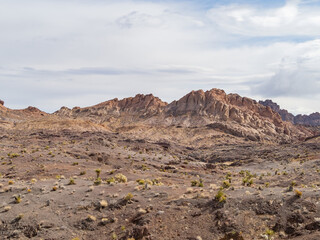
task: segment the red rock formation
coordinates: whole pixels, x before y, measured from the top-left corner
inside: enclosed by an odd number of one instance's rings
[[[288,140],[293,137],[300,137],[305,135],[306,133],[296,128],[291,124],[282,121],[280,115],[268,106],[264,106],[249,98],[239,96],[238,94],[226,94],[222,89],[214,89],[204,92],[203,90],[193,91],[178,100],[168,104],[150,94],[146,95],[139,94],[133,97],[120,100],[116,99],[110,100],[91,107],[69,109],[64,107],[55,113],[56,115],[77,118],[84,118],[99,123],[108,123],[115,122],[125,125],[132,122],[151,125],[160,125],[203,126],[209,125],[214,126],[215,130],[219,125],[222,131],[239,136],[246,137],[252,140],[257,140],[279,138]]]
[[[130,113],[139,113],[155,114],[161,112],[162,108],[163,107],[167,105],[167,103],[161,101],[159,98],[155,97],[151,94],[145,95],[141,94],[137,94],[135,97],[125,98],[121,100],[115,99],[106,102],[93,106],[93,108],[102,108]]]

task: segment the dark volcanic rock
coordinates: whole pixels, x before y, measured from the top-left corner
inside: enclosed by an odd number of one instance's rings
[[[0,100],[0,105],[4,105],[4,101],[2,100]]]
[[[299,115],[295,116],[294,121],[295,124],[307,125],[316,126],[320,126],[320,113],[318,112],[307,115]]]
[[[276,103],[275,103],[271,100],[267,100],[263,101],[259,101],[259,103],[265,106],[269,106],[272,110],[279,113],[283,121],[287,121],[291,122],[295,124],[305,125],[316,126],[320,126],[320,114],[319,112],[313,113],[309,115],[304,115],[298,114],[300,115],[295,116],[284,109],[280,109],[280,106]]]
[[[282,119],[282,120],[287,121],[294,123],[294,120],[295,116],[284,109],[280,109],[280,106],[276,103],[275,103],[271,100],[266,100],[264,101],[259,101],[259,103],[265,106],[269,106],[272,110],[279,113]]]

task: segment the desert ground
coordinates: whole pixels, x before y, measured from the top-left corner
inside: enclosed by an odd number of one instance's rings
[[[320,127],[297,126],[281,120],[280,115],[267,106],[263,106],[253,100],[233,94],[227,95],[221,90],[192,92],[178,101],[168,104],[150,95],[120,100],[116,99],[87,108],[62,109],[51,115],[32,107],[22,110],[11,110],[0,104],[0,239],[89,240],[93,239],[146,240],[246,240],[265,239],[320,240]]]
[[[320,138],[315,138],[307,141],[288,144],[270,144],[240,140],[235,144],[229,135],[215,133],[209,147],[192,144],[184,145],[183,142],[156,141],[150,137],[142,139],[129,131],[119,133],[87,131],[83,132],[67,130],[55,131],[6,130],[0,134],[1,165],[0,214],[0,231],[1,239],[167,239],[210,239],[214,240],[233,239],[320,239]],[[207,129],[176,128],[177,137],[192,131],[211,131]]]

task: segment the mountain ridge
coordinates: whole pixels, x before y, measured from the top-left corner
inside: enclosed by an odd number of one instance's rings
[[[79,129],[77,125],[81,122],[81,126],[86,124],[92,128],[97,129],[105,129],[109,131],[137,131],[143,138],[143,133],[147,127],[155,130],[161,128],[181,127],[186,128],[201,128],[210,131],[222,132],[233,136],[255,141],[285,142],[307,138],[314,135],[313,131],[307,128],[300,126],[296,126],[287,121],[283,121],[280,114],[269,106],[265,106],[253,99],[245,97],[232,93],[228,94],[222,89],[213,88],[207,91],[199,90],[190,92],[184,96],[177,100],[167,103],[151,94],[138,94],[133,97],[125,98],[120,100],[116,98],[91,106],[82,108],[78,107],[70,108],[62,107],[57,111],[52,114],[47,114],[36,108],[30,107],[20,110],[12,110],[0,105],[0,119],[10,123],[25,122],[29,121],[27,126],[32,128],[32,122],[37,120],[42,121],[34,126],[35,128],[44,127],[50,128],[46,121],[53,123],[63,129],[66,124],[74,129]]]
[[[56,115],[62,117],[86,119],[104,125],[116,127],[123,127],[134,124],[142,124],[154,126],[168,126],[201,127],[210,126],[239,137],[244,137],[256,141],[264,139],[270,140],[275,138],[288,140],[292,138],[297,139],[309,134],[308,130],[296,127],[292,124],[282,121],[281,116],[268,106],[264,106],[252,99],[235,94],[226,94],[223,90],[214,88],[207,91],[200,90],[192,91],[181,98],[170,103],[169,104],[156,97],[151,94],[146,95],[138,94],[134,97],[122,99],[123,100],[113,99],[90,107],[80,108],[78,107],[71,109],[64,107],[54,113]]]
[[[320,113],[318,112],[312,113],[308,115],[306,114],[299,114],[295,116],[295,115],[291,113],[284,109],[281,109],[279,105],[271,100],[270,99],[266,99],[268,100],[262,101],[260,99],[259,103],[265,106],[268,106],[272,108],[272,110],[273,110],[279,113],[282,119],[282,120],[291,122],[294,124],[306,125],[315,126],[320,126]]]

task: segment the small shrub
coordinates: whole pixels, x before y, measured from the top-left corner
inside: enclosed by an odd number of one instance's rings
[[[71,179],[70,177],[68,185],[75,185],[75,181],[72,177]]]
[[[113,232],[111,236],[113,240],[117,240],[118,238],[117,234],[114,232]]]
[[[192,180],[191,182],[191,186],[194,187],[198,185],[198,181],[196,180]]]
[[[95,171],[97,175],[97,178],[99,178],[101,171],[101,169],[96,169]]]
[[[271,240],[273,235],[275,234],[273,230],[268,229],[265,231],[266,237],[267,235],[268,240]]]
[[[298,190],[295,190],[295,195],[300,198],[302,196],[302,192]]]
[[[115,179],[116,178],[112,177],[106,180],[106,181],[108,184],[115,183]]]
[[[133,198],[133,194],[132,193],[128,193],[124,198],[124,200],[129,201],[131,201]]]
[[[24,214],[20,213],[15,219],[16,222],[20,221],[24,216]]]
[[[143,164],[142,163],[141,170],[144,171],[148,170],[147,166]]]
[[[222,187],[225,188],[229,188],[231,185],[229,181],[223,181]]]
[[[191,182],[191,186],[194,187],[204,187],[203,180],[201,178],[198,180],[192,180]]]
[[[215,197],[216,200],[220,202],[225,202],[226,200],[226,196],[224,192],[220,189],[217,193]]]
[[[157,178],[152,180],[152,184],[155,185],[160,186],[164,184],[161,182],[161,178]]]
[[[143,179],[139,179],[135,181],[140,185],[144,185],[145,184],[145,180]]]
[[[82,171],[81,170],[80,175],[85,175],[86,173],[86,171]]]
[[[99,177],[97,177],[94,182],[94,185],[100,185],[102,182],[101,178]]]
[[[16,195],[15,197],[14,195],[15,203],[17,204],[21,202],[21,196],[20,195]]]
[[[204,185],[202,179],[200,179],[198,186],[199,187],[204,187]]]
[[[16,153],[10,153],[9,152],[8,157],[12,159],[13,158],[19,157],[20,155]]]
[[[127,181],[127,177],[124,175],[120,173],[115,175],[115,180],[120,183],[126,183]]]

